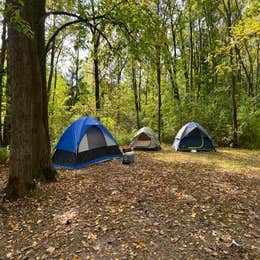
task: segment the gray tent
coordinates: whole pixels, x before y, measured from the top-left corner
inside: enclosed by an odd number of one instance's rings
[[[139,129],[134,136],[130,144],[130,147],[132,147],[136,150],[159,150],[161,149],[159,140],[158,139],[152,129],[151,129],[147,127],[142,127],[144,128]]]

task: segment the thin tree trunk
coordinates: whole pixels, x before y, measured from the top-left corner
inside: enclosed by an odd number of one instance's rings
[[[248,91],[248,96],[252,97],[253,95],[253,84],[251,80],[251,75],[250,75],[246,66],[241,56],[240,51],[240,50],[236,44],[235,46],[235,50],[238,57],[240,63],[245,73],[247,79]]]
[[[254,97],[253,83],[254,81],[254,73],[253,62],[251,54],[250,54],[246,40],[244,42],[245,49],[248,56],[249,64],[249,69],[250,73],[249,74],[249,78],[250,80],[248,82],[248,93],[250,97]]]
[[[231,90],[232,108],[232,114],[233,132],[233,143],[234,147],[236,147],[238,143],[238,138],[237,134],[238,130],[237,115],[236,95],[236,82],[234,73],[232,68],[231,73]],[[233,67],[233,49],[231,49],[230,52],[230,66]]]
[[[74,76],[75,74],[75,90],[72,101],[72,105],[75,105],[78,100],[79,94],[80,94],[79,85],[79,77],[80,65],[79,48],[76,49],[76,54],[75,71]]]
[[[238,134],[237,136],[238,129],[237,114],[236,95],[236,79],[234,70],[234,66],[233,55],[234,55],[233,51],[233,47],[230,48],[229,59],[229,65],[231,69],[230,73],[231,87],[231,98],[232,114],[232,118],[233,138],[233,145],[234,147],[238,145]],[[230,0],[228,0],[227,5],[224,0],[222,0],[223,6],[226,14],[227,30],[228,38],[231,39],[232,37],[231,32],[232,22],[232,18],[231,5]]]
[[[101,107],[100,88],[99,69],[99,62],[98,51],[100,43],[100,34],[96,28],[95,26],[97,26],[95,16],[95,1],[93,0],[91,0],[91,4],[93,21],[93,27],[95,28],[91,28],[93,45],[93,62],[95,89],[95,93],[96,111],[97,115],[98,113],[99,112]]]
[[[6,35],[6,22],[4,19],[3,23],[2,32],[2,36],[1,38],[2,42],[0,58],[0,148],[3,144],[2,121],[2,106],[3,88],[3,81],[4,69],[4,65],[6,57],[6,42],[7,44]]]
[[[11,95],[10,77],[10,75],[9,70],[7,65],[7,73],[6,88],[5,95],[6,103],[6,107],[4,120],[3,129],[3,146],[5,147],[9,145],[10,145],[11,137],[11,126],[10,117]]]
[[[157,54],[156,61],[156,71],[157,79],[158,97],[158,138],[160,142],[161,140],[161,127],[162,123],[161,116],[161,108],[162,104],[161,99],[161,63],[160,52],[160,48],[161,47],[157,46],[156,51],[156,56]]]
[[[150,73],[149,69],[150,68],[148,68],[146,80],[145,89],[145,105],[149,104],[148,103],[148,92],[149,78],[149,71]]]
[[[259,94],[260,88],[260,40],[257,40],[257,49],[256,54],[257,52],[256,58],[257,56],[256,61],[257,65],[256,66],[256,75],[255,79],[256,83],[255,86],[255,90],[254,92],[256,96],[258,92]],[[258,99],[259,101],[259,98]]]
[[[142,90],[141,92],[142,80],[142,71],[141,66],[139,72],[139,76],[138,91],[138,105],[139,111],[141,114],[141,96]]]
[[[53,74],[54,67],[55,51],[55,38],[52,43],[51,52],[51,57],[49,70],[49,74],[47,86],[47,90],[48,100],[50,96],[52,82]]]
[[[189,76],[187,62],[185,56],[185,51],[184,40],[183,35],[182,28],[180,28],[180,37],[181,43],[180,41],[181,47],[181,49],[180,49],[182,56],[181,54],[182,58],[182,62],[184,66],[184,71],[183,69],[185,80],[185,90],[187,95],[190,91],[189,84]]]
[[[62,49],[62,47],[59,51],[59,52],[56,58],[54,69],[54,77],[53,88],[52,105],[51,117],[52,119],[53,120],[54,114],[54,109],[56,94],[57,81],[58,77],[58,63],[59,59]],[[53,125],[53,121],[51,123],[51,125]]]
[[[132,66],[132,82],[134,94],[135,107],[136,111],[136,121],[137,129],[141,128],[140,127],[139,109],[138,94],[136,78],[136,69],[134,63]]]
[[[93,36],[94,38],[94,71],[95,87],[95,91],[96,109],[97,114],[101,107],[100,96],[100,87],[99,70],[99,62],[98,53],[99,43],[100,37],[98,33],[98,36],[96,31],[95,31]]]
[[[190,61],[189,65],[190,73],[189,77],[190,81],[189,87],[192,92],[193,86],[193,64],[194,66],[193,61],[193,25],[191,19],[191,18],[190,16],[189,23],[189,31],[190,51],[189,50],[190,57]]]

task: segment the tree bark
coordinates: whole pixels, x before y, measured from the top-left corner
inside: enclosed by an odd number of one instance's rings
[[[158,96],[158,138],[160,142],[161,140],[161,124],[162,126],[161,117],[161,108],[162,104],[161,97],[161,62],[160,53],[160,49],[159,45],[156,49],[156,56],[157,54],[156,61],[156,72],[157,78]]]
[[[10,145],[11,135],[11,125],[10,118],[11,94],[10,74],[8,67],[10,66],[7,63],[7,78],[5,87],[6,87],[5,95],[6,101],[6,107],[4,120],[3,129],[3,146],[6,147],[9,145]],[[8,60],[7,61],[8,63]]]
[[[238,136],[237,134],[238,130],[237,113],[236,94],[236,79],[234,69],[234,63],[233,58],[234,52],[233,47],[230,48],[229,57],[229,65],[231,69],[230,73],[231,89],[231,100],[232,114],[232,118],[233,138],[233,145],[235,148],[238,144]],[[227,5],[224,0],[222,0],[223,6],[226,14],[227,32],[228,39],[232,38],[231,32],[232,22],[232,16],[231,5],[230,0],[228,0]]]
[[[138,130],[140,127],[139,109],[138,94],[137,84],[136,75],[136,69],[134,64],[132,64],[132,82],[134,94],[135,105],[136,113],[136,124]]]
[[[4,19],[3,24],[2,35],[1,39],[2,43],[1,49],[0,60],[0,147],[3,146],[2,120],[2,106],[3,88],[3,76],[5,72],[4,67],[4,65],[6,57],[6,47],[7,43],[6,34],[6,22]]]
[[[47,92],[48,98],[49,100],[51,90],[52,82],[53,74],[54,70],[54,66],[55,52],[56,48],[55,47],[55,38],[52,43],[51,52],[51,57],[49,70],[49,74],[47,86]]]
[[[237,115],[236,95],[236,81],[235,76],[233,70],[233,50],[231,47],[230,54],[230,65],[232,68],[231,73],[230,71],[231,81],[231,91],[232,109],[232,116],[233,134],[233,145],[235,148],[238,144],[238,138],[237,134],[238,130]]]
[[[10,21],[8,27],[10,75],[12,88],[11,121],[11,146],[9,176],[7,188],[7,198],[16,198],[26,195],[35,186],[34,179],[55,180],[55,172],[51,165],[49,136],[48,127],[48,106],[46,84],[46,78],[44,38],[44,26],[45,0],[40,0],[36,1],[32,0],[25,1],[22,6],[17,5],[16,1],[12,0],[8,0],[9,5],[18,8],[22,17],[29,25],[34,35],[25,35],[21,30],[17,30],[15,22]]]
[[[189,56],[190,60],[189,58],[190,61],[189,66],[190,74],[189,76],[190,82],[189,87],[191,92],[193,88],[193,64],[194,66],[193,61],[193,26],[192,21],[190,16],[189,21],[189,39],[190,43],[189,41],[190,48],[189,52],[190,58]],[[190,14],[191,16],[191,13]]]
[[[93,63],[94,61],[94,71],[95,89],[95,93],[96,109],[96,113],[97,111],[97,114],[101,107],[100,96],[100,88],[99,71],[99,65],[98,52],[100,36],[98,33],[98,36],[96,31],[95,31],[93,36],[94,42],[93,54],[94,56]]]
[[[181,59],[184,67],[183,71],[185,80],[185,90],[186,94],[189,94],[190,90],[189,85],[189,75],[187,63],[186,59],[185,55],[186,57],[185,46],[184,44],[183,31],[181,27],[179,32],[180,34],[180,39],[181,43],[180,41],[181,47],[180,49],[181,53]]]

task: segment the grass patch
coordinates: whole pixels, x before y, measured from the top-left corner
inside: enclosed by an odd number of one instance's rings
[[[163,151],[159,154],[155,155],[157,159],[167,162],[190,163],[194,163],[203,165],[203,167],[207,167],[219,169],[229,171],[236,171],[240,172],[249,171],[260,171],[260,151],[254,150],[255,151],[243,149],[223,148],[218,148],[216,152],[201,152],[197,153],[179,152],[174,152],[171,148],[167,147],[163,147]]]

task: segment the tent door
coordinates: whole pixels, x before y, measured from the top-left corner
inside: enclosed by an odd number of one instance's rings
[[[107,146],[106,141],[104,135],[101,130],[97,127],[95,126],[93,126],[89,128],[87,132],[87,137],[89,150],[101,147]]]
[[[149,147],[151,143],[151,138],[145,134],[143,132],[138,138],[135,145],[138,147]]]
[[[187,147],[192,150],[200,149],[204,147],[204,139],[202,135],[200,133],[200,145],[192,146]]]

